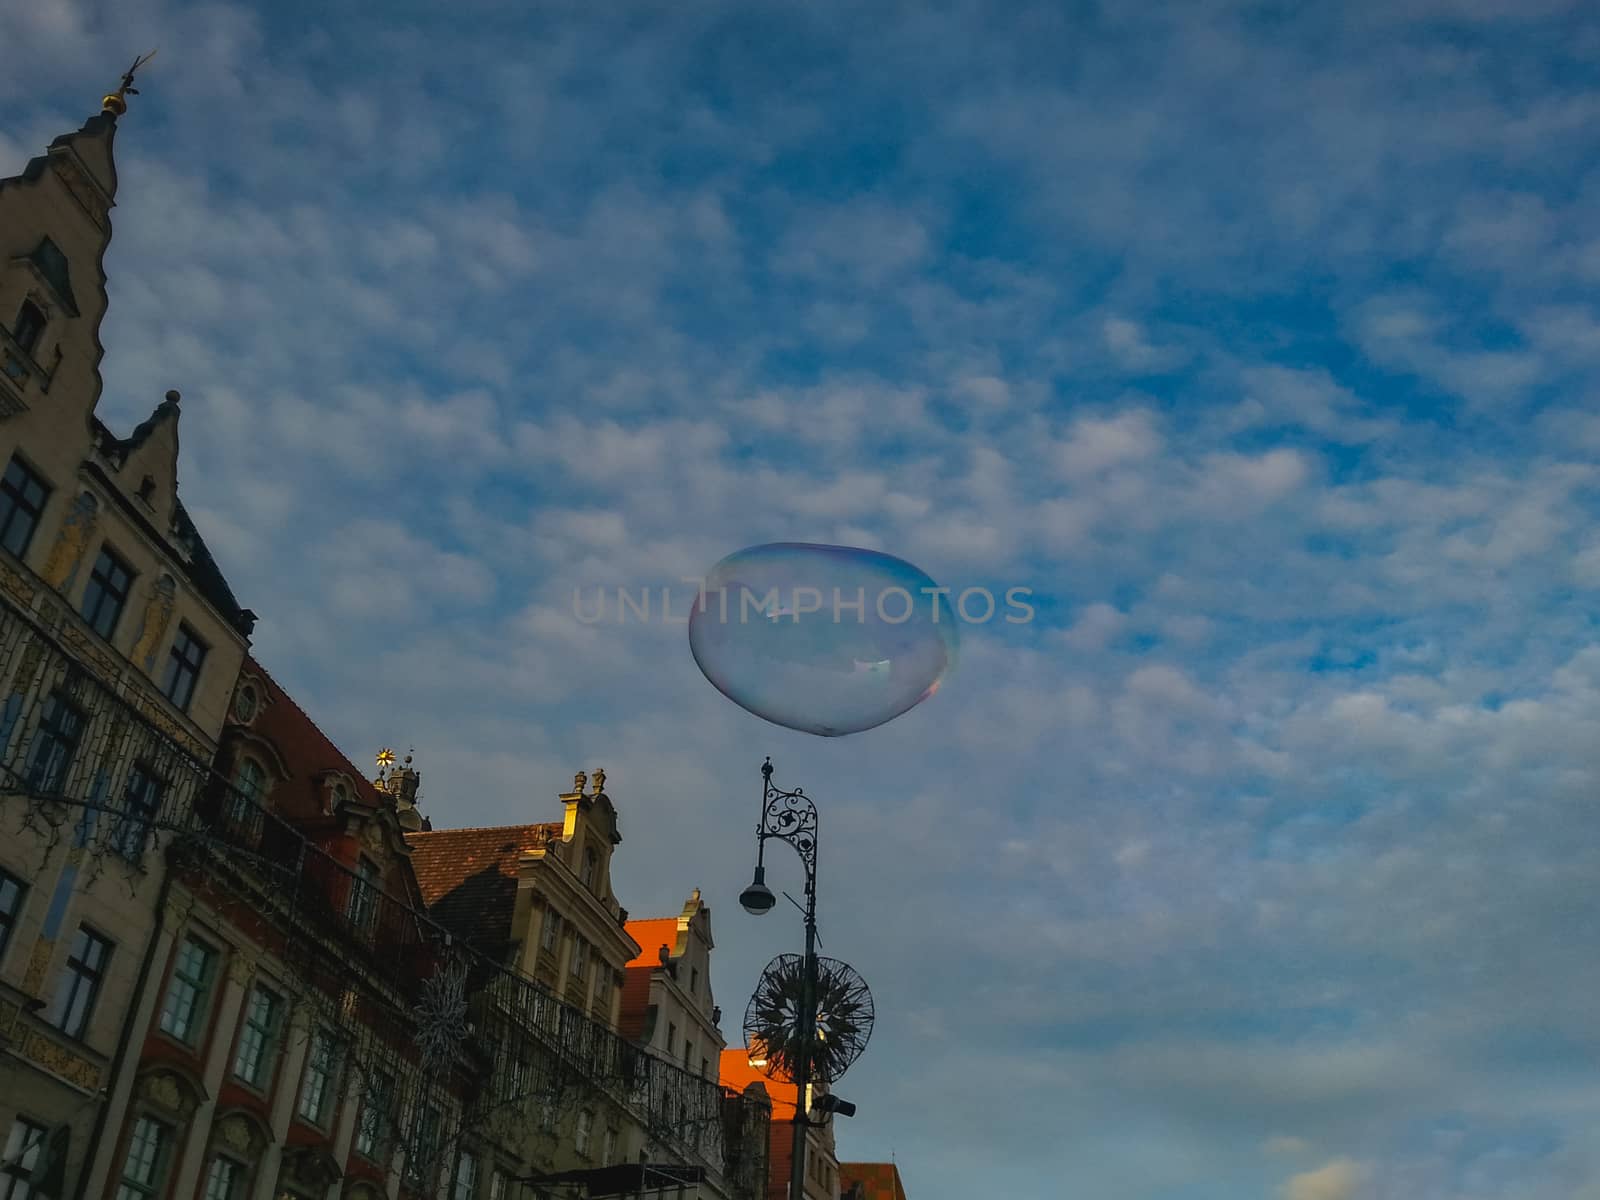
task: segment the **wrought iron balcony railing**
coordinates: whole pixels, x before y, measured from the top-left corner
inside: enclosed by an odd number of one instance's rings
[[[89,866],[88,883],[107,870],[123,872],[132,883],[161,863],[171,863],[252,901],[274,931],[271,949],[294,975],[318,1025],[330,1031],[386,1121],[414,1146],[435,1097],[452,1096],[453,1130],[424,1139],[442,1157],[466,1133],[498,1130],[508,1140],[523,1136],[530,1106],[604,1097],[642,1125],[658,1143],[732,1181],[750,1176],[757,1158],[763,1164],[748,1196],[764,1191],[767,1116],[762,1105],[646,1052],[534,980],[468,948],[422,911],[371,886],[262,804],[238,791],[206,760],[147,717],[148,701],[100,677],[32,613],[0,593],[0,813],[36,835],[41,868],[67,838]]]

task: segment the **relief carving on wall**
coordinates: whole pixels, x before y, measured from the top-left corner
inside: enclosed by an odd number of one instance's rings
[[[22,1054],[35,1063],[86,1090],[94,1090],[99,1086],[100,1070],[91,1062],[52,1041],[35,1030],[30,1030],[25,1037],[22,1046]]]
[[[148,672],[155,670],[157,653],[176,607],[176,584],[171,575],[163,574],[152,587],[135,640],[132,658]]]
[[[99,503],[92,493],[85,491],[78,496],[71,510],[63,523],[42,573],[47,583],[59,591],[66,592],[72,584],[98,523]]]
[[[32,584],[19,572],[5,564],[0,564],[0,588],[17,600],[25,607],[31,607],[35,594],[35,590]]]
[[[229,979],[242,987],[248,988],[259,968],[258,960],[254,956],[239,950],[233,954],[229,961],[227,971]]]
[[[52,940],[41,937],[37,940],[31,953],[24,976],[23,991],[33,997],[41,997],[43,984],[53,952],[54,944]]]
[[[57,175],[66,191],[80,205],[98,227],[105,229],[108,212],[103,193],[87,176],[76,161],[62,153],[54,157],[53,162]]]

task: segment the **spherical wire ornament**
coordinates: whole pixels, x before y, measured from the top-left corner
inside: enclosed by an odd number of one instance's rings
[[[773,959],[764,970],[745,1015],[744,1032],[752,1063],[762,1068],[769,1076],[796,1083],[803,1054],[800,1016],[803,1004],[805,959],[803,955],[785,954]],[[871,994],[864,980],[850,965],[842,961],[819,956],[815,1038],[810,1077],[811,1081],[831,1083],[840,1078],[862,1053],[870,1037],[875,1016]]]

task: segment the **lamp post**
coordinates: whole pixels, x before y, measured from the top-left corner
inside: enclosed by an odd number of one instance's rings
[[[753,882],[741,893],[740,903],[750,914],[763,915],[772,909],[777,899],[764,880],[764,848],[767,840],[774,838],[792,845],[801,858],[805,871],[805,923],[806,941],[801,1001],[798,1014],[799,1059],[796,1074],[797,1095],[795,1107],[790,1200],[803,1200],[807,1130],[810,1124],[805,1110],[814,1052],[818,966],[816,951],[816,883],[818,812],[814,802],[800,789],[785,792],[772,785],[773,767],[769,757],[761,768],[763,783],[761,818],[758,827],[758,856]]]

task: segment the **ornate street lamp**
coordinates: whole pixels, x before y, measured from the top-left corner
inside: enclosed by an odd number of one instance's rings
[[[763,764],[762,812],[758,828],[758,858],[752,883],[740,895],[741,906],[756,916],[772,910],[777,899],[763,878],[765,841],[774,838],[789,843],[801,857],[806,876],[805,955],[798,963],[793,955],[780,955],[767,967],[747,1010],[745,1023],[746,1045],[772,1076],[793,1080],[796,1090],[790,1200],[803,1200],[808,1099],[813,1079],[831,1084],[864,1049],[874,1017],[870,994],[860,976],[846,964],[829,958],[825,968],[816,953],[816,885],[818,810],[801,788],[786,792],[773,786],[770,757]],[[819,1105],[819,1111],[853,1116],[854,1106],[837,1100],[832,1105]],[[819,1023],[819,1006],[826,998],[828,1012]]]

